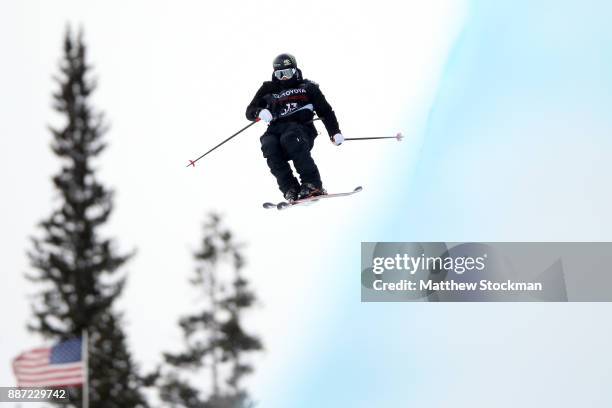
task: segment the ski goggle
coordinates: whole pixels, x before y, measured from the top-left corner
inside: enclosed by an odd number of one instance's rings
[[[278,79],[280,80],[285,79],[290,79],[294,76],[296,72],[296,68],[290,68],[286,69],[278,70],[274,71],[274,76]]]

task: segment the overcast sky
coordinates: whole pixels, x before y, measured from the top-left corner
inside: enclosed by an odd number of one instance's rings
[[[249,382],[256,398],[271,402],[280,379],[294,374],[317,327],[334,324],[325,320],[327,308],[334,307],[334,293],[324,285],[348,242],[386,239],[382,236],[347,236],[346,231],[367,230],[372,216],[384,211],[385,192],[402,189],[409,177],[393,170],[414,161],[422,142],[423,129],[447,56],[462,26],[466,13],[465,0],[398,2],[263,2],[39,1],[3,2],[0,6],[0,154],[2,275],[0,294],[4,326],[0,338],[0,385],[14,385],[9,360],[26,348],[41,345],[41,339],[25,332],[25,322],[30,316],[27,295],[36,289],[26,281],[28,237],[39,232],[34,225],[49,214],[55,203],[50,178],[60,166],[48,147],[51,137],[45,125],[58,121],[50,106],[66,23],[83,27],[91,65],[100,85],[94,97],[95,106],[105,112],[112,128],[106,136],[110,146],[98,162],[100,180],[116,190],[116,209],[106,232],[116,238],[120,252],[138,248],[138,254],[124,269],[129,275],[128,286],[117,308],[125,311],[130,344],[137,360],[147,369],[159,361],[159,352],[180,344],[176,318],[194,306],[197,296],[186,284],[192,270],[191,252],[197,247],[205,212],[222,210],[228,225],[248,244],[246,272],[261,299],[261,307],[252,312],[251,329],[262,336],[267,349]],[[280,213],[261,209],[261,202],[281,199],[259,149],[258,137],[266,128],[260,123],[199,163],[195,169],[185,169],[185,164],[245,125],[244,109],[261,83],[270,77],[272,58],[282,52],[293,52],[306,77],[318,82],[338,116],[345,137],[392,135],[401,130],[406,136],[405,142],[331,145],[323,128],[313,152],[328,192],[344,191],[363,184],[363,194]]]

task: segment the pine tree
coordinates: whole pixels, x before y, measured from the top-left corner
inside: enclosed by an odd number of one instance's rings
[[[43,238],[32,238],[33,246],[28,253],[33,271],[27,278],[38,283],[41,290],[33,304],[34,320],[29,325],[30,330],[57,341],[79,336],[85,328],[89,334],[89,379],[91,408],[111,408],[146,407],[147,403],[139,389],[139,378],[129,352],[121,325],[121,315],[111,307],[121,293],[125,283],[125,277],[118,272],[133,254],[117,254],[111,240],[101,237],[99,230],[108,220],[113,208],[113,193],[97,180],[92,161],[104,150],[106,145],[102,138],[107,129],[102,113],[95,112],[90,103],[90,97],[95,88],[95,82],[89,79],[90,68],[86,59],[86,49],[81,32],[74,36],[68,27],[65,37],[60,68],[61,75],[56,80],[60,88],[54,95],[54,109],[65,119],[63,126],[50,128],[53,136],[52,150],[61,160],[62,166],[60,172],[52,178],[60,203],[40,225],[43,233]],[[71,393],[74,406],[80,406],[80,390],[76,389]]]
[[[242,324],[244,312],[253,305],[256,299],[242,273],[245,264],[241,245],[236,243],[231,232],[222,226],[220,216],[211,213],[204,227],[204,236],[200,250],[194,254],[196,262],[196,277],[191,281],[193,285],[200,289],[204,306],[200,312],[181,318],[179,324],[184,334],[186,349],[182,352],[174,354],[165,353],[165,361],[171,368],[160,381],[161,399],[173,408],[241,408],[253,406],[247,393],[241,386],[241,379],[254,369],[245,359],[246,354],[263,349],[261,342],[256,336],[246,333]],[[203,368],[208,368],[210,376],[210,387],[205,397],[201,396],[201,392],[180,374],[186,370],[197,371]],[[232,276],[224,280],[223,276]]]

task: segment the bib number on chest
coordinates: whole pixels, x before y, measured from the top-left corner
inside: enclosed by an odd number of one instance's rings
[[[285,116],[297,110],[298,108],[298,103],[286,103],[280,112],[280,116]]]

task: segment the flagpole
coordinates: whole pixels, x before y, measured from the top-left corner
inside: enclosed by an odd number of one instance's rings
[[[82,408],[89,408],[89,386],[88,382],[89,378],[88,373],[89,366],[88,357],[88,334],[86,329],[83,329],[82,334],[82,357],[84,365],[84,374],[85,378],[83,383],[82,392]]]

